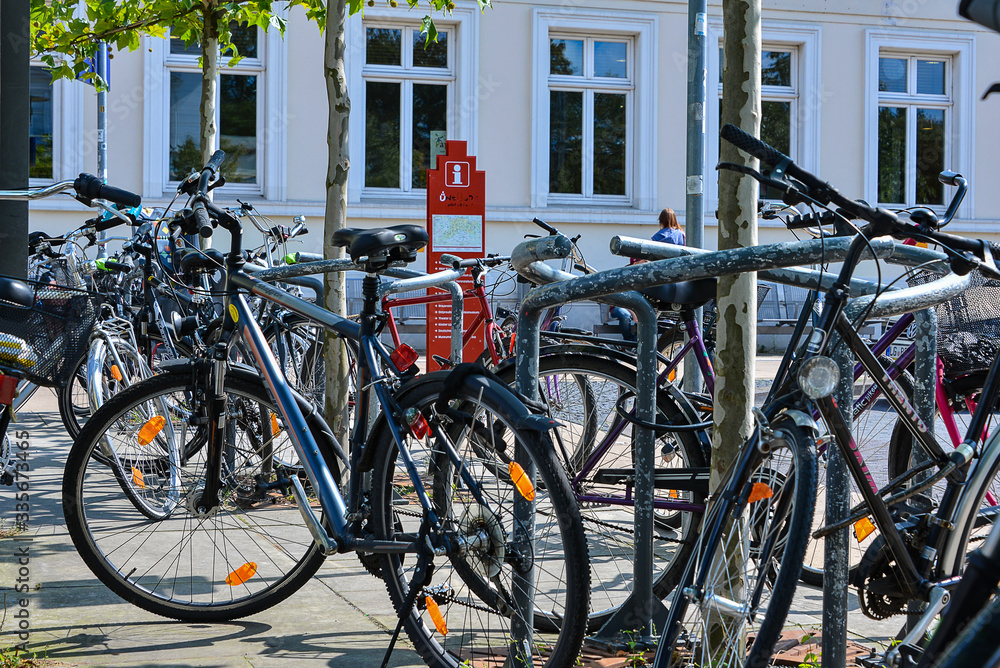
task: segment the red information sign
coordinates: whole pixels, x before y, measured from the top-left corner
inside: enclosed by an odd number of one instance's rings
[[[437,156],[437,168],[428,170],[427,187],[427,228],[430,239],[427,256],[427,272],[433,272],[441,269],[440,258],[443,253],[465,258],[483,257],[485,250],[485,172],[476,170],[476,157],[467,155],[466,141],[447,140],[445,154]],[[437,369],[432,356],[437,355],[447,359],[451,357],[451,301],[427,304],[427,348],[428,370]],[[464,346],[463,361],[474,361],[483,351],[485,342],[481,331]],[[464,289],[472,289],[471,278],[467,274],[459,281]],[[465,313],[464,328],[469,327],[475,313]]]

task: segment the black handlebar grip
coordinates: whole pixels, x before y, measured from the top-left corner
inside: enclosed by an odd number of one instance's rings
[[[115,261],[109,260],[104,260],[104,266],[106,270],[118,273],[125,273],[131,271],[132,267],[126,264]]]
[[[118,217],[110,217],[110,218],[99,220],[94,224],[94,229],[99,232],[104,231],[126,223]]]
[[[199,235],[204,238],[208,238],[212,236],[213,230],[210,217],[206,208],[203,202],[197,202],[194,206],[193,211]]]
[[[994,242],[989,242],[989,247],[992,253],[993,257],[995,261],[1000,262],[1000,243]]]
[[[551,235],[559,235],[560,233],[557,229],[536,217],[532,222],[541,228],[545,230]]]
[[[215,152],[203,170],[206,169],[211,169],[213,175],[215,175],[219,170],[226,156],[225,152],[220,149]]]
[[[774,166],[789,158],[784,154],[742,130],[731,124],[725,124],[721,131],[722,138],[745,152],[758,158],[766,164]]]
[[[87,200],[98,199],[104,199],[125,207],[135,207],[141,205],[141,197],[128,191],[105,184],[96,176],[82,172],[74,182],[74,188],[79,195]]]

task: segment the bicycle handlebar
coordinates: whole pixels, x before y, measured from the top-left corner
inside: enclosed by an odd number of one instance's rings
[[[213,227],[206,204],[209,183],[218,173],[226,154],[221,150],[217,150],[201,171],[193,208],[193,213],[198,233],[203,239],[212,236]]]
[[[457,269],[464,268],[470,268],[478,266],[496,267],[510,261],[510,256],[493,255],[489,255],[483,258],[471,258],[465,259],[449,254],[442,254],[440,258],[441,264]]]
[[[79,196],[87,200],[102,199],[127,207],[135,207],[141,205],[141,196],[119,188],[107,185],[99,178],[91,174],[81,173],[74,182],[74,188]]]
[[[879,207],[874,208],[866,204],[846,198],[831,185],[795,164],[789,157],[749,134],[730,124],[726,124],[721,131],[721,136],[735,146],[775,168],[772,177],[765,177],[744,166],[722,163],[719,167],[732,168],[752,176],[759,181],[766,180],[769,184],[777,182],[791,185],[780,181],[782,175],[787,174],[807,188],[809,197],[823,204],[833,203],[855,218],[869,222],[873,226],[869,238],[890,234],[898,237],[928,240],[949,249],[978,255],[980,269],[995,276],[1000,276],[989,255],[1000,260],[1000,245],[939,232],[929,226],[904,223],[892,212]],[[972,258],[965,258],[968,263]]]

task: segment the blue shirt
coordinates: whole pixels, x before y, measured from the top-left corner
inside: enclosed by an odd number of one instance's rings
[[[685,235],[683,231],[678,229],[673,229],[668,227],[661,229],[654,234],[651,239],[658,242],[667,243],[678,245],[685,245]]]

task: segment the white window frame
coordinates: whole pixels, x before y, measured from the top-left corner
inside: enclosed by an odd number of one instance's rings
[[[423,203],[426,199],[426,189],[411,187],[412,166],[401,150],[400,179],[403,188],[371,188],[365,186],[365,93],[367,80],[403,82],[406,90],[414,83],[448,83],[447,139],[466,140],[469,154],[476,155],[478,142],[478,54],[479,7],[477,3],[462,0],[447,16],[434,20],[438,30],[448,31],[448,73],[431,68],[402,69],[397,66],[366,65],[366,27],[399,28],[419,28],[420,20],[396,9],[378,6],[365,9],[363,20],[348,21],[346,32],[347,53],[346,68],[352,107],[349,122],[349,157],[353,168],[348,171],[348,203],[359,203],[363,201],[413,203]],[[412,121],[412,95],[407,96],[403,90],[402,94],[400,136],[402,141],[409,141]],[[402,45],[403,64],[407,64],[412,56],[405,41]]]
[[[653,210],[656,206],[656,153],[657,147],[656,84],[658,20],[656,15],[644,13],[592,11],[576,9],[571,14],[563,10],[534,9],[533,15],[532,109],[531,204],[537,208],[570,205],[629,207],[642,210]],[[587,38],[626,40],[629,44],[628,56],[630,96],[627,103],[626,158],[626,193],[624,197],[604,195],[593,196],[549,193],[550,135],[550,91],[556,82],[567,83],[580,78],[550,75],[550,38]],[[626,84],[603,78],[586,80],[585,88],[601,92],[612,92]],[[585,167],[583,176],[585,183],[593,177]],[[584,127],[587,135],[588,116],[585,104]],[[640,127],[642,140],[638,141]]]
[[[864,196],[867,201],[876,203],[878,195],[878,110],[880,99],[893,96],[878,91],[878,69],[880,56],[906,56],[946,58],[949,62],[946,86],[950,84],[950,111],[946,117],[946,155],[944,168],[959,172],[971,183],[975,183],[973,172],[974,160],[975,104],[968,101],[975,99],[975,35],[924,31],[868,28],[865,33],[866,46],[864,127],[866,152],[864,158]],[[956,218],[973,219],[973,198],[967,197],[959,208]],[[943,212],[953,194],[953,188],[944,187],[944,204],[931,206],[935,211]],[[915,95],[898,97],[902,106],[916,106],[921,97]],[[943,108],[939,96],[925,106],[929,108]],[[908,146],[912,127],[908,122]],[[908,173],[913,166],[908,159],[907,167]]]
[[[792,63],[793,95],[779,87],[763,86],[762,99],[791,101],[790,151],[796,163],[808,171],[818,172],[821,129],[821,109],[825,99],[821,79],[821,28],[816,25],[764,21],[762,25],[762,50],[789,51],[793,53]],[[706,172],[706,211],[712,212],[718,209],[718,180],[714,168],[719,149],[720,138],[715,128],[719,128],[720,98],[717,87],[722,65],[719,54],[723,31],[722,19],[710,18],[706,43],[714,46],[708,49],[707,57]],[[781,226],[780,222],[763,221],[760,226]]]
[[[57,181],[74,179],[82,172],[87,171],[96,172],[96,157],[94,165],[89,169],[85,165],[83,122],[84,110],[83,103],[85,82],[67,79],[58,79],[52,84],[53,173],[51,178],[29,178],[29,186],[43,186]],[[47,68],[41,60],[32,59],[29,66]],[[96,133],[91,142],[96,155]]]
[[[253,195],[262,196],[265,200],[284,201],[286,196],[286,181],[287,135],[285,127],[287,119],[286,46],[278,30],[258,31],[258,53],[262,58],[244,58],[236,68],[226,67],[227,56],[220,56],[219,74],[246,72],[258,76],[257,101],[257,184],[227,184],[222,195],[226,198]],[[169,38],[147,38],[146,65],[144,75],[144,163],[143,196],[157,199],[169,196],[175,190],[177,182],[169,179],[169,140],[170,71],[200,72],[196,57],[171,54]]]

